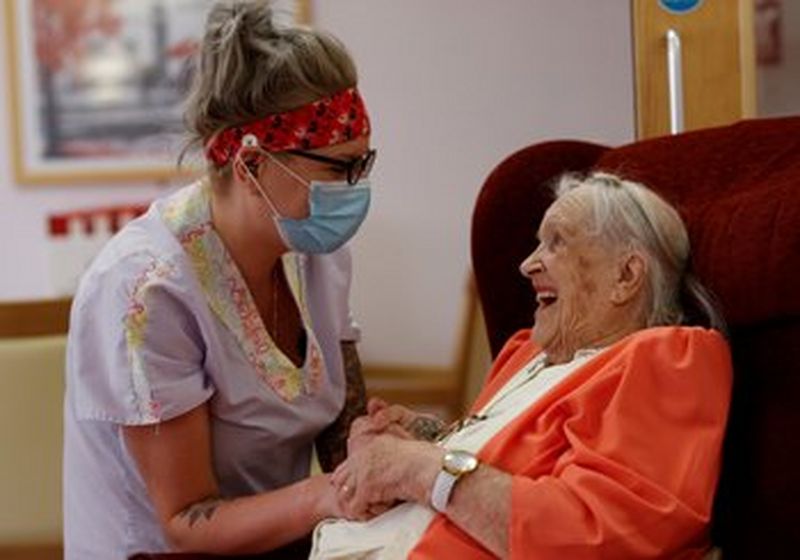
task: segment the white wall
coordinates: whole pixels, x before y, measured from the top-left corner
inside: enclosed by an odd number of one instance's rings
[[[580,0],[316,0],[313,5],[315,23],[339,35],[351,49],[359,65],[363,89],[376,127],[373,141],[379,152],[372,212],[354,245],[356,268],[353,304],[366,333],[362,350],[367,363],[448,366],[452,361],[460,331],[469,261],[469,226],[472,207],[480,185],[496,163],[515,150],[536,141],[572,137],[617,144],[633,138],[634,121],[629,0]],[[24,187],[14,184],[11,169],[7,90],[0,86],[0,257],[0,300],[49,296],[48,249],[45,240],[46,214],[74,208],[148,200],[160,192],[156,185],[87,187]],[[6,44],[0,40],[0,76],[8,76]]]
[[[374,121],[374,139],[379,155],[374,175],[375,197],[370,216],[355,245],[356,270],[354,304],[364,328],[366,361],[449,366],[456,350],[469,264],[469,232],[471,211],[480,186],[493,167],[512,152],[535,141],[571,137],[617,144],[634,138],[634,114],[629,0],[402,0],[317,0],[312,4],[315,24],[336,33],[350,48],[359,66],[362,88]]]

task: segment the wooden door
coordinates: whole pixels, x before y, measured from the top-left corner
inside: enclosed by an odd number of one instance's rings
[[[689,130],[726,124],[755,115],[755,72],[753,14],[753,0],[704,0],[694,9],[686,13],[673,13],[664,8],[659,0],[632,0],[637,126],[637,135],[640,139],[669,134],[671,130],[670,105],[670,85],[668,75],[667,35],[670,29],[675,32],[680,41],[683,118],[683,130]]]

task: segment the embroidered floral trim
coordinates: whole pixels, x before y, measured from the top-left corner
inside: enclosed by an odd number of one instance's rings
[[[324,362],[318,342],[311,327],[310,315],[303,294],[302,281],[295,255],[288,255],[282,259],[288,283],[298,305],[308,336],[308,348],[305,367],[297,368],[274,342],[265,328],[251,295],[236,265],[212,225],[210,218],[208,184],[202,182],[181,190],[168,200],[161,210],[162,218],[181,244],[192,264],[198,280],[211,309],[236,338],[246,357],[263,381],[285,401],[290,402],[302,394],[312,395],[318,390],[323,376]]]
[[[161,404],[154,399],[145,368],[142,362],[140,350],[144,340],[148,319],[148,311],[146,303],[148,289],[158,280],[174,276],[176,272],[174,264],[168,261],[162,261],[152,258],[147,266],[135,279],[128,307],[124,321],[127,346],[132,375],[132,383],[138,411],[144,421],[151,422],[160,422],[161,410]]]

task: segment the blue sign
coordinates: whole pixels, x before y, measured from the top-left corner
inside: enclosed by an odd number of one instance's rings
[[[685,14],[698,8],[702,4],[703,0],[659,0],[659,5],[667,11],[676,14]]]

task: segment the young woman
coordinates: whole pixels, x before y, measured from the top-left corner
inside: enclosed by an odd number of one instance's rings
[[[194,141],[203,146],[209,168],[205,178],[161,200],[109,242],[84,277],[74,302],[68,348],[64,470],[65,552],[66,559],[124,559],[139,553],[189,551],[225,554],[271,551],[304,537],[319,520],[340,512],[327,474],[308,477],[314,442],[324,470],[330,470],[343,458],[350,419],[364,412],[363,391],[355,345],[359,333],[349,314],[350,257],[344,245],[364,219],[371,199],[367,178],[376,154],[369,146],[370,124],[356,85],[356,67],[342,44],[330,35],[314,30],[276,26],[268,0],[217,2],[208,16],[198,71],[185,117]]]

